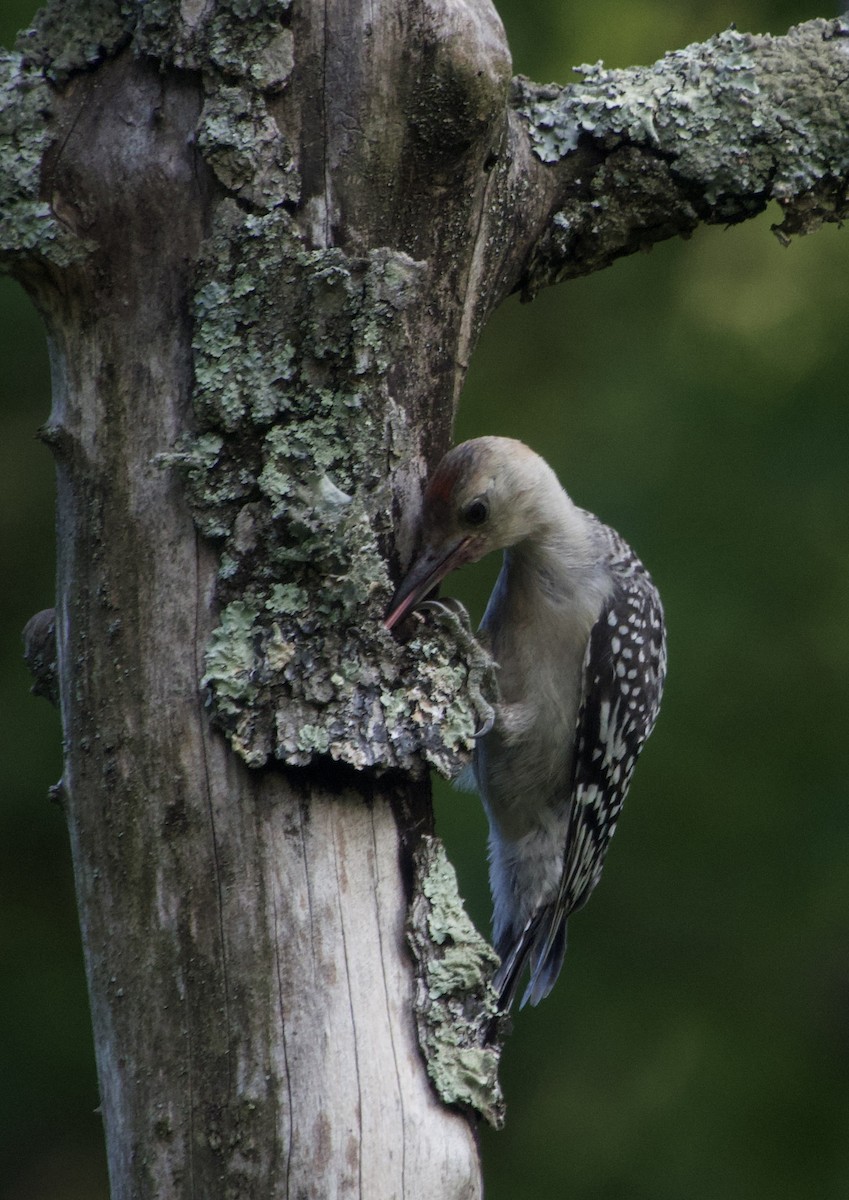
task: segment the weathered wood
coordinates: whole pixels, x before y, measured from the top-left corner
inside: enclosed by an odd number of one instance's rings
[[[246,551],[245,504],[258,528],[266,517],[256,476],[222,517],[194,469],[189,486],[197,518],[218,521],[213,542],[198,533],[179,469],[201,437],[236,436],[254,463],[272,422],[263,415],[241,433],[212,395],[256,405],[260,369],[273,376],[288,344],[298,341],[299,436],[307,438],[324,394],[363,387],[363,355],[377,346],[368,326],[357,362],[343,343],[352,336],[335,308],[340,292],[315,281],[342,279],[357,320],[371,320],[361,263],[384,243],[414,278],[416,315],[383,322],[407,352],[368,369],[367,384],[399,414],[387,426],[384,456],[421,462],[446,444],[459,372],[454,353],[464,302],[462,243],[475,216],[475,191],[460,188],[447,237],[424,222],[437,193],[478,170],[464,164],[469,145],[488,131],[486,104],[446,149],[460,83],[443,102],[438,137],[398,120],[397,145],[385,137],[398,86],[414,95],[427,61],[451,75],[436,8],[415,12],[420,53],[400,54],[408,30],[388,6],[306,6],[289,21],[284,6],[269,5],[263,17],[274,26],[260,90],[247,83],[248,63],[202,75],[189,68],[213,38],[209,20],[190,29],[170,10],[168,30],[142,23],[90,72],[66,71],[51,95],[41,185],[54,216],[49,240],[14,264],[47,319],[54,372],[54,407],[44,435],[57,457],[59,568],[57,620],[61,706],[67,743],[64,786],[91,999],[113,1196],[479,1196],[477,1148],[469,1117],[439,1102],[415,1030],[413,962],[404,936],[415,842],[431,826],[426,784],[329,765],[249,770],[211,725],[199,680],[210,667],[207,652],[222,602],[242,593],[220,575],[221,529],[231,555]],[[212,342],[238,303],[240,260],[254,273],[285,272],[289,295],[272,288],[213,384],[202,374],[218,353]],[[374,477],[374,466],[356,455],[378,437],[326,447],[326,489]],[[380,630],[381,591],[351,601],[388,655],[407,653]],[[260,222],[283,235],[279,261],[250,261]],[[366,498],[366,512],[382,508],[381,539],[390,533],[389,492]],[[302,578],[295,558],[269,574],[287,587]],[[459,8],[450,14],[458,44],[477,29]],[[310,764],[304,742],[271,753]],[[440,117],[438,88],[421,107],[422,119]],[[446,177],[426,186],[435,153],[445,162]],[[210,289],[232,287],[211,317]],[[265,547],[254,538],[245,555],[261,565]],[[375,51],[373,59],[353,53],[350,39]],[[298,484],[310,495],[312,461]],[[22,64],[31,90],[44,85]],[[30,59],[48,54],[30,39]],[[385,76],[390,60],[406,79]]]

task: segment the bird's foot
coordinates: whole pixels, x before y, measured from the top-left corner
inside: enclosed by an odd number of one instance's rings
[[[415,611],[430,615],[453,636],[468,666],[468,687],[472,703],[483,722],[473,735],[474,739],[482,737],[492,730],[496,717],[496,711],[493,705],[493,670],[495,666],[486,644],[482,644],[481,637],[473,632],[468,612],[462,602],[452,596],[421,602]]]
[[[467,632],[471,634],[471,624],[468,612],[460,600],[454,597],[443,597],[421,601],[416,608],[417,612],[430,612],[438,615],[455,616],[463,625]]]

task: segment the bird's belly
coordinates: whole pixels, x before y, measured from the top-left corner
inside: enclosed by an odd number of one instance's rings
[[[571,746],[549,726],[540,726],[512,736],[502,713],[496,727],[477,744],[475,755],[475,772],[479,789],[493,832],[500,840],[517,841],[550,821],[551,814],[565,811],[568,803],[571,768]]]
[[[538,909],[553,902],[557,897],[563,870],[563,856],[568,826],[568,816],[565,809],[552,807],[540,813],[533,827],[517,839],[506,839],[499,836],[496,826],[491,825],[489,841],[490,881],[494,907],[493,916],[493,932],[496,946],[504,949],[502,940],[509,930],[511,940],[519,935],[526,923]]]
[[[563,745],[546,744],[542,738],[525,739],[512,745],[494,731],[479,746],[475,757],[479,787],[489,822],[490,883],[493,899],[493,941],[503,956],[535,911],[556,899],[562,873],[569,818],[568,772],[572,768]]]

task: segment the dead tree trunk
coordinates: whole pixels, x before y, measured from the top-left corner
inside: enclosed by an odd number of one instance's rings
[[[426,764],[453,771],[487,711],[488,665],[458,625],[434,628],[405,648],[381,630],[392,567],[408,556],[410,520],[424,466],[445,449],[468,358],[486,314],[507,294],[585,271],[704,220],[741,220],[777,196],[787,207],[789,232],[842,215],[848,164],[845,27],[814,21],[780,40],[728,33],[640,72],[592,72],[573,90],[513,82],[502,27],[489,0],[274,0],[89,4],[55,2],[2,65],[0,101],[0,254],[36,300],[50,333],[56,400],[45,436],[59,471],[58,685],[67,747],[63,793],[73,849],[113,1196],[472,1197],[481,1194],[472,1113],[499,1114],[485,981],[490,962],[454,903],[450,875],[431,844]],[[413,955],[404,936],[409,905],[414,913]]]

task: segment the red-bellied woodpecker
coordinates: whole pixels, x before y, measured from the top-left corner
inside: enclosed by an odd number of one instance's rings
[[[459,445],[444,456],[425,489],[419,551],[391,603],[384,623],[391,629],[453,569],[502,548],[505,558],[481,624],[498,667],[499,697],[494,725],[477,739],[473,759],[474,777],[489,819],[490,882],[493,899],[493,940],[502,963],[493,983],[508,1008],[527,965],[532,973],[522,1002],[537,1003],[549,993],[563,964],[567,917],[583,905],[596,885],[638,755],[658,715],[666,664],[663,610],[655,586],[639,559],[617,533],[571,501],[549,466],[523,443],[501,437],[482,437]]]

